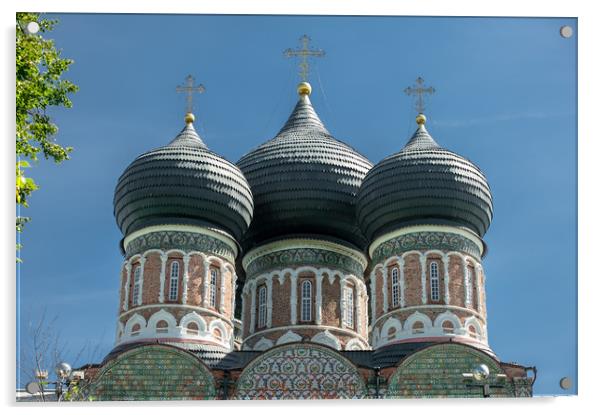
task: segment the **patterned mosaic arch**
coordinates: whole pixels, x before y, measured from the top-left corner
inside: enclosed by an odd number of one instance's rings
[[[120,401],[125,400],[191,400],[214,399],[216,394],[213,376],[207,367],[193,355],[183,350],[168,345],[147,345],[137,347],[124,352],[103,367],[91,388],[91,393],[94,398],[100,400]]]
[[[237,383],[235,399],[340,399],[361,398],[366,395],[366,387],[363,379],[355,366],[348,360],[333,349],[313,344],[301,343],[290,343],[269,350],[249,363],[242,373]]]
[[[423,398],[446,397],[483,397],[483,390],[476,381],[464,379],[463,373],[470,373],[477,364],[485,364],[489,367],[490,373],[488,384],[496,386],[491,389],[491,397],[508,397],[515,396],[514,386],[510,380],[496,375],[504,373],[499,363],[487,354],[471,346],[449,343],[445,343],[427,347],[402,360],[397,369],[390,377],[388,383],[387,398]]]

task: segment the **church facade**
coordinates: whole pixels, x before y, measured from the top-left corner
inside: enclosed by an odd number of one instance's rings
[[[311,85],[303,81],[298,87],[299,98],[287,122],[274,138],[258,146],[233,164],[211,151],[194,129],[194,114],[187,112],[184,129],[167,145],[140,155],[124,170],[115,189],[114,214],[123,236],[121,247],[125,258],[120,273],[120,295],[115,346],[101,364],[89,370],[92,395],[101,400],[403,398],[408,397],[531,397],[535,369],[500,361],[488,344],[485,275],[481,260],[488,250],[482,239],[491,222],[493,211],[491,192],[483,172],[474,163],[438,145],[426,128],[426,117],[420,112],[416,119],[417,129],[403,148],[375,165],[329,133],[310,102]]]

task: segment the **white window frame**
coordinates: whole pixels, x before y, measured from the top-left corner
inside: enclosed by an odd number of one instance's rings
[[[392,307],[398,307],[400,303],[400,288],[399,271],[397,267],[392,268],[391,276],[392,298]]]
[[[141,280],[141,273],[142,269],[140,264],[135,268],[134,273],[134,285],[132,291],[132,305],[137,306],[141,304],[140,286]]]
[[[430,282],[431,288],[430,292],[432,301],[439,301],[440,299],[439,273],[439,264],[435,261],[430,262]]]
[[[198,336],[200,332],[199,324],[195,321],[189,321],[186,325],[186,332],[189,336],[190,335]],[[197,328],[198,329],[191,329],[190,326],[191,324],[195,324]]]
[[[350,328],[354,328],[354,290],[352,286],[348,285],[344,287],[343,294],[343,302],[344,312],[343,321],[345,326]]]
[[[169,329],[169,324],[167,321],[163,320],[159,320],[156,324],[155,326],[155,330],[157,334],[163,334],[168,333]],[[162,322],[164,322],[168,325],[165,327],[161,327],[157,326]]]
[[[141,324],[137,323],[132,326],[132,329],[130,333],[130,336],[138,336],[142,330],[142,328]],[[137,324],[139,328],[138,330],[134,330],[134,328]]]
[[[313,288],[311,280],[303,280],[301,284],[301,317],[300,321],[304,322],[308,322],[312,321],[312,292]]]
[[[178,261],[172,261],[170,268],[170,274],[169,297],[169,301],[177,301],[178,295],[179,271],[180,267]]]
[[[473,272],[472,268],[468,267],[467,266],[466,285],[467,292],[466,295],[466,305],[467,307],[472,306],[473,298]]]
[[[210,292],[210,298],[209,296],[210,303],[209,303],[211,307],[216,308],[217,294],[218,269],[211,267],[210,270],[210,288],[209,286]]]
[[[411,331],[412,329],[412,334],[424,334],[425,330],[425,325],[422,321],[418,320],[413,323],[412,326]],[[419,328],[415,328],[416,324],[420,324],[422,326]]]
[[[258,288],[258,313],[257,328],[264,328],[267,323],[267,288],[264,284]]]

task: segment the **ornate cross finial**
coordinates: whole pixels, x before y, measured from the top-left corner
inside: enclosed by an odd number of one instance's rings
[[[424,80],[420,77],[418,77],[414,87],[408,87],[403,91],[408,95],[417,95],[416,104],[416,109],[420,115],[423,113],[425,108],[424,103],[423,94],[431,94],[435,93],[435,89],[432,87],[424,87]]]
[[[193,108],[193,93],[196,92],[201,93],[205,92],[205,87],[201,84],[194,86],[195,78],[191,75],[186,76],[186,85],[182,86],[181,85],[176,87],[176,92],[180,93],[183,92],[187,94],[186,101],[187,99],[187,113],[191,115]]]
[[[312,39],[310,37],[304,34],[300,39],[302,46],[300,49],[295,50],[291,49],[287,49],[283,52],[285,57],[300,57],[299,70],[299,74],[303,82],[307,81],[309,73],[309,68],[308,57],[325,57],[325,52],[320,49],[309,49],[309,43]]]

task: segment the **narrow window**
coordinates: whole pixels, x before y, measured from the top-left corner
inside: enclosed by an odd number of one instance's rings
[[[354,324],[354,303],[353,288],[347,285],[344,289],[344,316],[343,320],[345,325],[348,327],[353,328]]]
[[[130,336],[136,336],[140,334],[141,328],[140,324],[136,323],[137,324],[134,324],[131,330]]]
[[[301,297],[302,300],[301,305],[301,321],[307,322],[311,321],[312,317],[312,283],[308,280],[304,280],[302,284]]]
[[[171,265],[170,277],[169,296],[169,301],[176,301],[178,296],[179,269],[179,262],[173,261]]]
[[[397,331],[395,327],[390,327],[387,334],[387,340],[394,340],[397,334]]]
[[[454,326],[452,322],[448,320],[445,320],[442,324],[442,328],[444,333],[449,334],[453,334],[454,332]]]
[[[399,305],[400,294],[399,277],[399,272],[398,268],[393,268],[392,273],[392,279],[391,283],[392,289],[392,307],[398,307]]]
[[[430,272],[431,294],[431,299],[434,301],[439,301],[439,275],[438,264],[435,262],[431,262],[430,267]]]
[[[267,290],[265,286],[260,286],[258,294],[258,328],[262,328],[266,326],[267,314]]]
[[[140,293],[141,267],[137,266],[134,273],[134,286],[132,292],[132,301],[133,305],[140,305]]]
[[[168,331],[168,323],[164,320],[160,320],[156,325],[156,333],[167,333]]]
[[[479,336],[476,329],[474,325],[469,325],[468,329],[469,333],[469,336],[478,340]]]
[[[192,335],[199,335],[199,327],[197,323],[195,322],[191,322],[187,324],[186,328],[187,334]]]
[[[210,274],[210,306],[214,308],[216,307],[216,299],[217,283],[218,273],[217,269],[213,268],[211,268]]]
[[[424,333],[424,324],[420,321],[418,321],[414,323],[412,327],[412,333],[415,334],[420,334]]]
[[[472,269],[467,267],[466,284],[466,290],[467,288],[466,297],[466,306],[468,307],[472,305],[473,287],[473,271]]]

